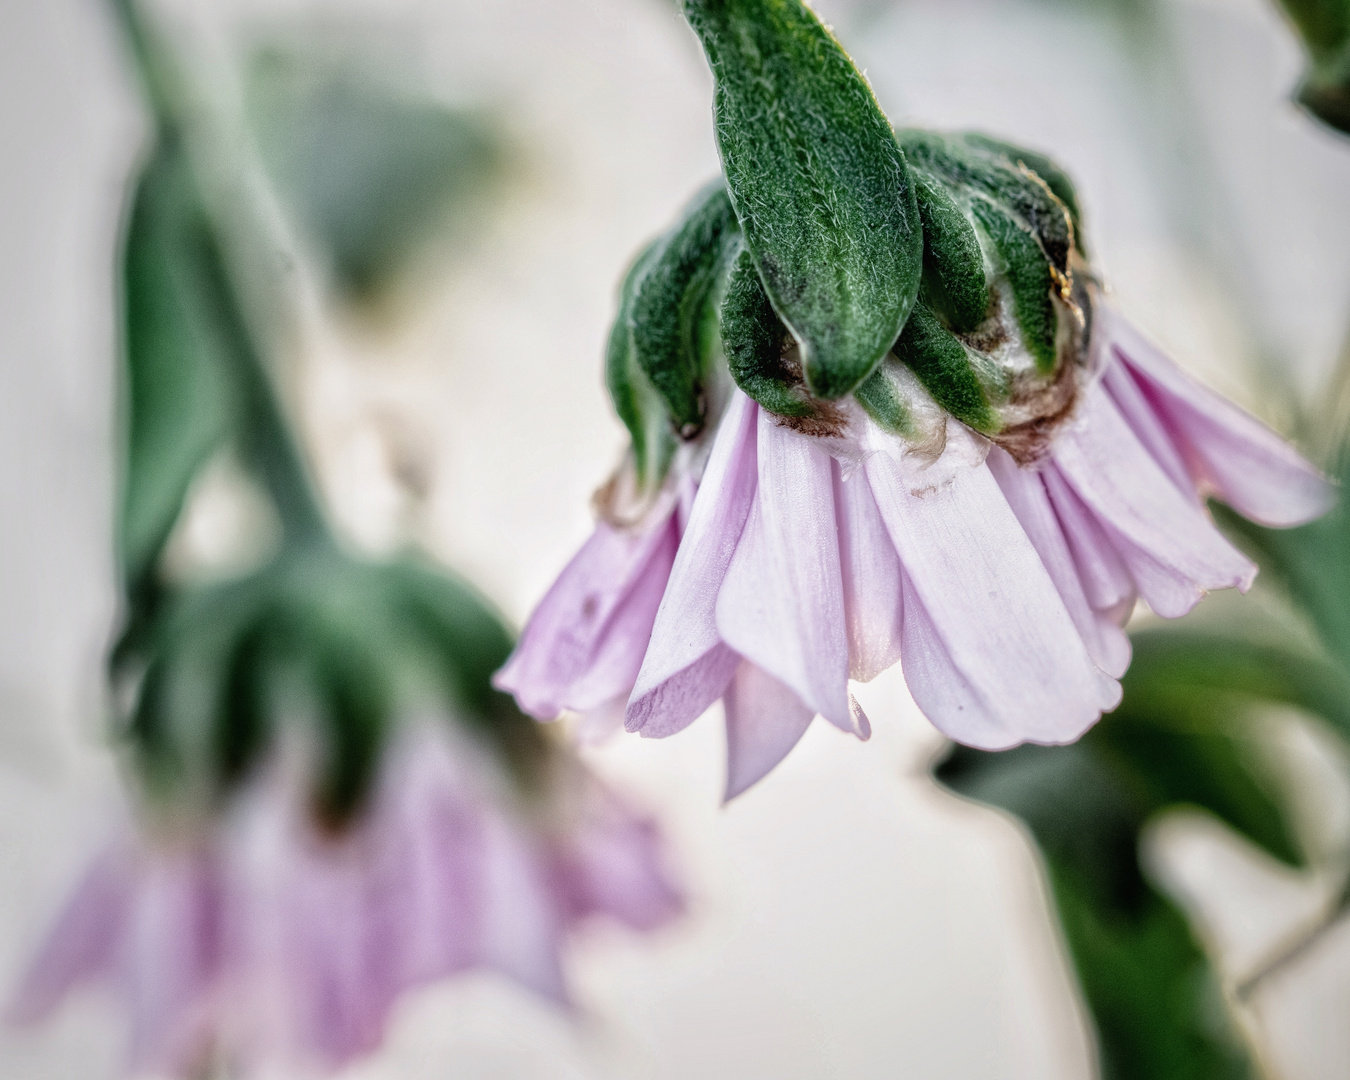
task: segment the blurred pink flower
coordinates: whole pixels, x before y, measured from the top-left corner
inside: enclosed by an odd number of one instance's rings
[[[867,681],[899,660],[914,699],[933,725],[958,742],[985,749],[1072,742],[1119,701],[1130,648],[1122,628],[1140,596],[1161,616],[1181,615],[1213,588],[1248,588],[1257,570],[1212,524],[1201,497],[1213,493],[1259,523],[1287,526],[1313,519],[1330,507],[1333,490],[1315,469],[1259,422],[1190,379],[1103,304],[1096,304],[1093,349],[1075,405],[1035,463],[1026,465],[950,417],[938,420],[936,452],[922,451],[883,431],[852,404],[842,405],[843,435],[807,434],[734,391],[682,532],[668,515],[627,533],[603,524],[547,595],[498,681],[531,714],[550,720],[564,709],[593,709],[602,695],[582,696],[576,688],[603,682],[605,695],[627,696],[626,728],[658,738],[680,731],[720,698],[725,704],[728,748],[728,799],[768,773],[796,744],[815,714],[866,739],[869,724],[848,691],[849,678]],[[631,624],[609,614],[620,609],[629,597]]]
[[[651,930],[678,914],[682,901],[662,870],[660,838],[652,825],[578,767],[562,780],[568,790],[548,805],[549,818],[488,786],[439,733],[423,727],[390,752],[368,812],[337,837],[321,833],[303,800],[304,786],[276,775],[238,800],[235,813],[201,837],[162,844],[129,836],[97,859],[58,919],[20,987],[10,1014],[18,1022],[38,1021],[78,984],[106,983],[131,1012],[131,1070],[174,1076],[192,1076],[208,1061],[224,1060],[243,1072],[266,1063],[327,1072],[379,1046],[392,1008],[401,993],[470,969],[491,969],[552,1000],[567,1001],[560,954],[565,938],[591,916],[605,916],[638,930]]]

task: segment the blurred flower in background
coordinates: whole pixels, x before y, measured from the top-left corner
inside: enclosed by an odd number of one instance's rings
[[[412,553],[376,561],[338,539],[312,485],[304,451],[275,387],[296,291],[269,263],[288,242],[253,191],[270,175],[326,278],[340,296],[370,302],[449,208],[491,175],[497,147],[483,121],[393,93],[324,63],[303,74],[272,53],[254,67],[252,113],[268,174],[220,135],[184,67],[130,2],[117,5],[155,116],[155,140],[136,186],[122,253],[124,464],[119,546],[127,609],[111,662],[121,747],[139,820],[94,864],[36,957],[10,1012],[19,1021],[39,1020],[82,982],[109,985],[132,1016],[132,1070],[187,1077],[276,1066],[333,1070],[380,1045],[391,1009],[402,992],[473,968],[490,968],[563,1005],[567,1002],[562,953],[575,926],[597,915],[650,931],[680,912],[654,823],[611,792],[487,682],[512,644],[500,617],[470,586]],[[268,527],[206,572],[181,554],[180,520],[200,478],[222,456]]]

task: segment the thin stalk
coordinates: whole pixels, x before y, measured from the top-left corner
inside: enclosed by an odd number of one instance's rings
[[[204,194],[199,169],[194,161],[188,121],[182,113],[187,94],[184,81],[132,0],[111,0],[113,11],[124,32],[153,117],[157,140],[180,147],[186,160],[200,219],[201,236],[192,238],[198,246],[196,262],[202,271],[201,294],[213,306],[210,314],[224,342],[241,394],[242,454],[262,482],[274,503],[289,545],[331,546],[334,542],[301,451],[295,440],[240,294],[231,277],[220,227]]]

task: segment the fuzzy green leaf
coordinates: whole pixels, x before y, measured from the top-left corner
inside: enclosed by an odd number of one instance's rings
[[[914,309],[895,348],[895,355],[912,370],[934,399],[956,418],[974,429],[989,434],[997,433],[1000,425],[973,365],[974,358],[962,342],[943,326],[922,301]]]
[[[1047,156],[977,132],[966,132],[961,137],[962,141],[975,148],[1002,155],[1014,164],[1029,169],[1045,182],[1055,196],[1063,203],[1069,212],[1074,231],[1074,243],[1080,254],[1086,254],[1080,206],[1074,184],[1066,172]]]
[[[783,349],[789,339],[787,330],[773,310],[748,251],[743,248],[733,265],[721,311],[721,336],[730,374],[742,391],[768,410],[782,416],[805,417],[815,413],[815,406],[801,383],[792,381],[783,364]]]
[[[676,447],[676,441],[664,400],[636,361],[633,339],[633,306],[638,284],[659,242],[653,242],[638,257],[626,275],[620,291],[618,312],[612,326],[607,346],[605,373],[606,384],[616,411],[630,433],[634,461],[639,484],[644,487],[657,486],[663,478]]]
[[[913,168],[923,169],[971,194],[979,194],[1015,217],[1033,234],[1051,264],[1061,273],[1068,273],[1074,231],[1069,208],[1058,198],[1044,179],[1017,166],[1006,153],[987,150],[961,135],[947,135],[915,129],[905,129],[896,133]]]
[[[984,258],[975,229],[942,184],[933,177],[914,169],[915,184],[924,237],[924,298],[930,307],[942,315],[952,329],[963,332],[973,330],[986,318],[990,303],[990,293],[985,274]]]
[[[714,76],[716,132],[730,194],[748,246],[772,304],[801,346],[804,379],[812,395],[828,400],[843,397],[873,373],[895,341],[916,299],[922,266],[922,236],[913,184],[901,150],[867,83],[822,23],[797,0],[686,0],[685,11],[704,48]]]
[[[1033,358],[1039,371],[1044,374],[1054,372],[1057,362],[1057,341],[1058,319],[1052,295],[1055,285],[1050,264],[1034,235],[1009,213],[988,200],[976,197],[972,204],[975,215],[985,229],[1002,262],[1011,289],[1014,311],[1026,350]]]
[[[724,185],[720,179],[706,186],[687,207],[679,222],[643,256],[633,274],[631,316],[631,346],[634,360],[664,399],[672,422],[682,438],[691,438],[702,429],[706,411],[704,358],[701,354],[702,317],[709,294],[725,262],[729,242],[736,234],[738,224]]]
[[[889,355],[873,374],[855,390],[854,397],[872,420],[888,433],[909,438],[914,432],[914,422],[912,413],[892,377],[891,365],[900,363]]]

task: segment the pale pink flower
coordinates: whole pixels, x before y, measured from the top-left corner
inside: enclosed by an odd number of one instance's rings
[[[680,465],[658,494],[629,522],[602,520],[538,605],[506,665],[493,678],[494,687],[514,695],[521,710],[539,719],[554,720],[567,710],[585,717],[588,735],[602,736],[622,725],[629,695],[636,679],[697,488],[692,469]]]
[[[566,778],[565,798],[548,804],[555,821],[484,784],[482,771],[467,766],[442,735],[423,728],[392,750],[368,812],[338,836],[323,835],[303,801],[304,786],[276,776],[239,800],[238,813],[202,834],[170,844],[128,836],[95,862],[53,928],[22,984],[10,1015],[19,1022],[40,1019],[78,984],[105,983],[132,1014],[131,1069],[173,1076],[193,1076],[207,1061],[222,1060],[244,1073],[265,1063],[327,1073],[379,1046],[394,1003],[404,992],[471,969],[491,969],[552,1000],[567,1001],[559,951],[584,920],[600,915],[644,931],[676,915],[682,902],[663,871],[656,828],[579,768]]]
[[[500,680],[528,712],[545,718],[590,705],[572,690],[598,677],[585,658],[623,654],[625,664],[604,667],[605,693],[627,696],[626,728],[656,738],[679,732],[719,699],[725,703],[729,799],[760,779],[792,749],[815,715],[866,739],[869,723],[849,693],[849,679],[866,681],[900,660],[910,692],[928,720],[955,741],[985,749],[1072,742],[1119,701],[1130,648],[1122,629],[1139,596],[1165,617],[1183,614],[1210,588],[1249,587],[1256,569],[1212,524],[1201,497],[1212,493],[1261,523],[1286,526],[1316,518],[1329,507],[1333,491],[1319,473],[1262,424],[1190,379],[1103,304],[1096,304],[1091,362],[1084,368],[1076,404],[1031,464],[1019,465],[1007,452],[939,411],[931,447],[918,448],[882,431],[852,403],[838,403],[844,434],[823,436],[765,411],[737,389],[727,406],[672,562],[668,556],[673,517],[625,534],[603,524],[542,603]],[[593,620],[590,613],[613,611],[618,594],[638,600],[641,630],[621,642],[622,622]],[[661,557],[615,559],[608,549],[647,553],[661,528]],[[557,645],[584,640],[590,651]]]

